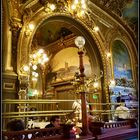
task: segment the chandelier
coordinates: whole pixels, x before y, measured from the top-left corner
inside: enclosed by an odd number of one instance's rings
[[[56,1],[49,0],[51,1],[42,2],[43,8],[44,6],[44,11],[48,14],[58,13],[58,12],[62,14],[67,14],[71,16],[80,20],[82,20],[82,22],[86,23],[89,27],[93,29],[93,31],[97,32],[99,29],[95,24],[95,22],[91,17],[92,12],[91,11],[88,7],[88,0],[54,0]]]

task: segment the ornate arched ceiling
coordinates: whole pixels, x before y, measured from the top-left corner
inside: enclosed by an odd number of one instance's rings
[[[134,15],[128,14],[129,9],[133,10],[138,5],[134,4],[139,2],[135,0],[99,0],[86,0],[87,8],[85,11],[85,16],[81,17],[76,13],[72,11],[68,11],[71,4],[72,0],[3,0],[4,6],[3,7],[7,14],[7,18],[10,24],[10,28],[12,28],[12,61],[17,62],[17,66],[13,66],[16,72],[20,75],[20,68],[29,62],[29,52],[31,52],[30,48],[32,48],[32,41],[42,46],[52,47],[53,42],[57,43],[57,41],[60,43],[65,43],[64,40],[61,42],[58,41],[68,36],[78,35],[84,35],[87,44],[85,44],[86,48],[90,55],[89,57],[94,61],[92,65],[96,64],[101,63],[101,69],[104,69],[104,73],[105,93],[107,93],[107,84],[111,77],[111,62],[107,61],[106,52],[109,52],[111,44],[116,38],[120,38],[126,42],[129,51],[132,55],[132,61],[137,63],[137,52],[135,47],[137,46],[137,34],[136,30],[137,20],[137,13],[135,10]],[[51,11],[49,5],[51,3],[56,4],[56,9],[53,11]],[[29,28],[29,24],[34,22],[35,27],[32,32]],[[95,32],[94,29],[95,26],[99,26],[99,32]],[[49,20],[55,23],[49,23],[45,24],[44,22]],[[52,49],[50,50],[58,52],[61,48],[57,47],[57,51]],[[69,23],[74,24],[71,26]],[[77,23],[71,23],[75,21]],[[98,68],[96,71],[99,72]],[[55,20],[52,19],[55,17]],[[37,42],[34,41],[37,39]],[[135,68],[135,64],[133,67]]]
[[[75,36],[78,35],[82,35],[85,37],[86,41],[85,48],[87,52],[90,57],[90,59],[95,61],[90,63],[92,64],[90,65],[95,66],[100,65],[101,69],[103,69],[102,66],[103,68],[101,61],[102,61],[101,58],[97,45],[95,42],[96,41],[92,38],[90,33],[78,22],[72,18],[71,17],[67,17],[63,15],[55,15],[48,18],[44,19],[40,25],[35,32],[35,34],[33,37],[32,41],[33,43],[31,48],[31,52],[35,49],[36,51],[36,47],[41,47],[48,51],[50,51],[48,52],[54,56],[54,55],[61,50],[68,47],[76,47],[74,43]],[[58,37],[59,37],[57,41],[56,41],[54,37],[55,42],[53,42],[53,41],[46,45],[44,42],[44,44],[40,46],[38,42],[39,37],[41,41],[42,39],[42,38],[38,33],[43,34],[45,29],[52,30],[56,28],[57,30],[53,31],[56,33],[57,36],[58,31],[63,31],[63,30],[60,29],[65,29],[64,31],[65,31],[68,33],[61,32],[64,34],[59,34]],[[45,39],[46,41],[46,43],[48,43],[47,39]],[[43,28],[43,31],[39,29]],[[48,28],[51,27],[52,27],[52,29]],[[57,23],[57,25],[54,24]],[[37,43],[37,45],[34,44]],[[98,59],[97,57],[98,55]],[[98,71],[97,69],[96,71]],[[37,37],[38,35],[38,38]]]
[[[79,17],[78,14],[73,11],[69,11],[69,5],[70,7],[73,1],[71,0],[13,0],[7,1],[9,0],[3,1],[3,2],[7,7],[7,9],[3,9],[8,12],[9,21],[11,27],[15,32],[15,27],[20,33],[19,40],[13,41],[14,44],[12,45],[14,50],[16,50],[18,46],[18,53],[19,51],[18,57],[21,57],[21,53],[19,49],[21,47],[26,49],[22,49],[23,53],[25,54],[29,52],[29,48],[25,48],[31,46],[31,44],[28,44],[24,45],[20,40],[24,38],[24,42],[28,42],[28,41],[33,39],[27,36],[30,34],[28,32],[28,26],[30,22],[35,21],[40,24],[34,26],[38,26],[34,28],[42,28],[42,34],[45,34],[45,41],[50,39],[48,32],[53,32],[48,30],[48,27],[43,27],[42,22],[38,22],[38,20],[42,20],[45,16],[51,15],[52,13],[55,15],[56,13],[63,14],[71,16],[77,20],[79,20],[88,27],[93,36],[94,40],[95,46],[101,46],[103,50],[100,50],[100,47],[98,48],[100,51],[101,55],[101,56],[104,60],[106,50],[107,51],[109,51],[111,41],[113,41],[112,35],[117,37],[119,37],[115,35],[119,35],[120,37],[130,41],[130,46],[129,47],[130,53],[131,53],[133,49],[133,60],[135,59],[137,52],[135,47],[137,46],[137,35],[134,29],[130,27],[126,19],[128,19],[132,17],[132,16],[128,18],[129,14],[124,14],[124,12],[126,13],[128,8],[133,10],[133,7],[137,7],[135,3],[133,2],[138,3],[137,1],[133,0],[123,0],[125,1],[119,0],[86,0],[86,3],[87,7],[85,11],[86,15],[83,17]],[[56,40],[61,38],[63,30],[62,32],[61,30],[65,28],[65,32],[71,33],[69,31],[69,26],[68,28],[66,25],[56,26],[54,27],[55,31],[53,34],[55,42]],[[50,9],[49,4],[54,4],[56,5],[56,9],[52,12]],[[98,33],[94,33],[94,27],[98,25],[100,29]],[[34,38],[37,37],[37,34],[33,33],[32,36],[35,34]],[[36,32],[38,30],[36,30],[32,32]],[[15,40],[17,36],[15,34]],[[44,43],[40,43],[41,46]],[[27,58],[26,56],[25,61]],[[25,32],[24,34],[22,33]],[[50,43],[52,42],[51,40]]]
[[[86,3],[88,6],[88,11],[90,18],[94,18],[94,21],[97,23],[102,25],[102,32],[105,33],[108,27],[111,28],[111,25],[113,23],[108,21],[110,20],[105,18],[107,17],[102,16],[102,18],[101,18],[100,12],[96,11],[97,10],[102,10],[120,22],[132,36],[132,38],[134,38],[136,43],[137,43],[138,25],[138,0],[94,0],[87,0]],[[71,0],[9,0],[11,1],[6,0],[8,7],[8,13],[10,20],[12,20],[16,18],[18,18],[21,23],[23,24],[29,20],[27,19],[31,19],[29,18],[41,9],[44,8],[45,8],[48,3],[52,3],[56,4],[58,8],[61,8],[62,6],[70,4],[73,1]],[[94,8],[94,6],[98,7],[99,8]],[[56,11],[58,10],[57,8]],[[61,32],[60,35],[61,37]],[[127,27],[126,25],[127,23]]]
[[[38,42],[37,41],[38,45],[43,46],[49,45],[49,44],[54,42],[60,39],[62,40],[65,37],[73,33],[71,32],[73,31],[70,31],[69,27],[73,25],[69,24],[64,23],[66,22],[57,22],[57,24],[54,22],[44,22],[37,30],[35,34],[34,39],[36,39]]]

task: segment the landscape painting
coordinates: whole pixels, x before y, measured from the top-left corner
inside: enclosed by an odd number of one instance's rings
[[[131,80],[132,78],[132,71],[131,67],[130,58],[126,47],[124,43],[123,44],[120,40],[116,40],[113,42],[112,49],[112,55],[114,70],[114,78],[116,79],[120,79],[125,78],[127,80]]]

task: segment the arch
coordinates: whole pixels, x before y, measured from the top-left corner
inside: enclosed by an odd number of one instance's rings
[[[72,24],[72,30],[74,29],[75,32],[74,32],[77,36],[80,35],[84,36],[84,37],[86,41],[85,48],[89,57],[92,70],[95,65],[98,65],[100,69],[96,69],[94,73],[95,73],[98,75],[100,74],[100,70],[103,70],[104,72],[104,77],[101,79],[103,84],[102,85],[103,92],[106,93],[106,94],[108,98],[108,93],[107,76],[107,72],[105,58],[104,44],[101,39],[99,35],[91,29],[84,23],[78,19],[75,19],[71,16],[66,14],[60,13],[47,15],[46,14],[38,15],[38,17],[34,18],[29,22],[33,24],[33,20],[36,26],[33,32],[28,36],[26,36],[26,29],[28,24],[25,24],[21,31],[18,44],[18,51],[17,70],[20,70],[20,69],[23,65],[28,64],[29,60],[30,47],[32,42],[33,37],[36,31],[40,26],[44,22],[60,22],[62,21],[66,23]],[[19,76],[21,74],[20,71],[18,71]]]
[[[136,89],[138,86],[138,79],[137,75],[138,75],[137,71],[138,71],[137,67],[138,63],[138,57],[136,48],[135,44],[133,40],[130,36],[130,35],[126,33],[126,32],[122,30],[118,27],[116,27],[116,28],[108,33],[107,38],[109,43],[108,48],[109,46],[109,50],[111,50],[112,45],[115,40],[119,40],[126,46],[128,53],[130,57],[130,60],[132,71],[133,82],[134,80],[135,82]],[[111,72],[112,74],[112,78],[113,76],[113,69],[112,70],[110,69],[112,72]],[[112,69],[113,67],[113,62],[111,62],[111,63]],[[117,33],[116,31],[117,29]]]
[[[132,73],[132,80],[134,81],[136,88],[137,86],[137,79],[138,81],[137,76],[137,67],[136,69],[137,61],[137,56],[135,52],[136,51],[132,51],[135,50],[134,45],[133,48],[131,43],[126,36],[124,36],[121,38],[117,36],[113,39],[115,40],[112,40],[110,47],[112,47],[114,41],[118,41],[117,40],[123,43],[125,46],[129,56],[130,62]],[[113,71],[113,61],[112,63],[112,73]]]
[[[29,56],[27,55],[29,54],[25,53],[31,51],[29,50],[32,42],[33,37],[36,31],[45,21],[50,22],[60,22],[62,21],[73,25],[73,29],[71,30],[75,30],[75,34],[78,35],[83,35],[85,37],[86,41],[85,47],[90,58],[92,60],[92,57],[98,55],[98,59],[97,58],[93,58],[95,59],[93,63],[93,61],[91,61],[92,67],[95,65],[93,64],[98,62],[96,61],[102,62],[101,64],[100,62],[101,69],[103,69],[103,65],[104,61],[102,57],[103,55],[103,51],[101,45],[101,40],[97,40],[97,38],[89,28],[84,24],[78,20],[76,20],[69,16],[65,15],[58,14],[57,16],[56,14],[51,16],[50,16],[43,19],[37,22],[36,25],[37,25],[35,29],[30,36],[26,37],[26,28],[28,27],[24,27],[22,31],[21,32],[18,44],[18,58],[20,58],[21,55],[24,51],[24,59],[19,59],[18,60],[18,69],[23,62],[21,61],[24,60],[26,64],[28,61],[27,56],[25,59],[25,55]],[[92,56],[90,55],[95,54]],[[25,26],[27,26],[26,24]],[[32,21],[31,22],[32,24]]]

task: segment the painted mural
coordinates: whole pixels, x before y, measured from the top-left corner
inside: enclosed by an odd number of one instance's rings
[[[116,79],[120,79],[125,78],[127,80],[131,80],[132,78],[132,71],[130,62],[130,58],[126,47],[121,41],[117,40],[113,42],[112,51],[113,56],[114,72],[114,78]]]
[[[128,0],[126,6],[123,10],[123,18],[126,19],[126,20],[131,22],[132,23],[137,23],[138,21],[138,0]]]

